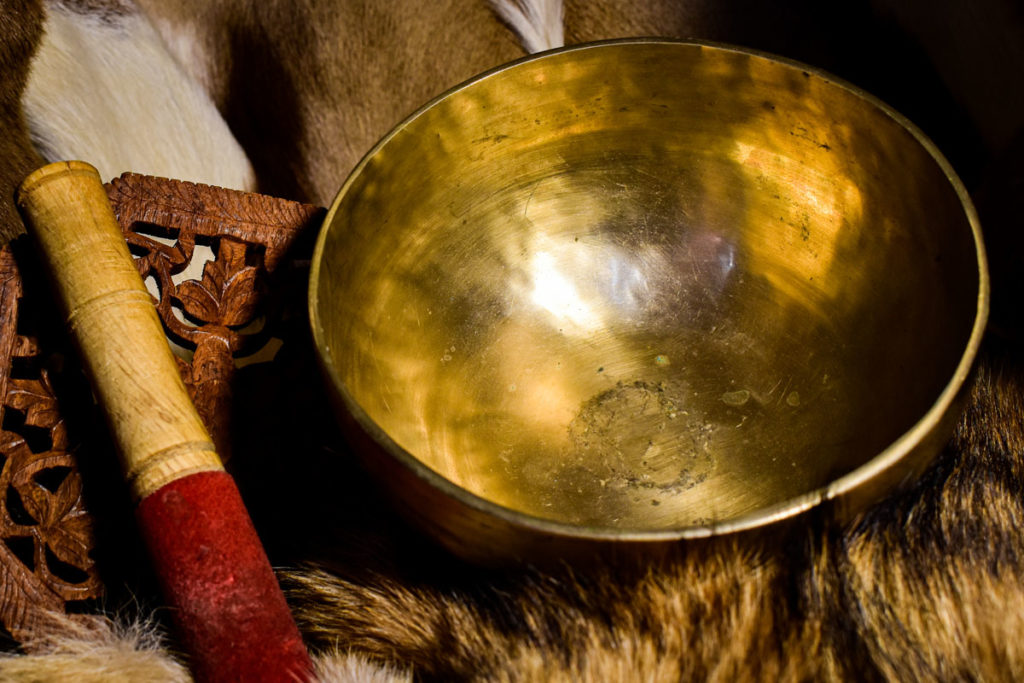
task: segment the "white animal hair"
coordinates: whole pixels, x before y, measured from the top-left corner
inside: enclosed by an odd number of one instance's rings
[[[27,654],[21,655],[10,653],[0,654],[0,680],[10,683],[28,683],[70,681],[78,683],[99,683],[141,681],[164,681],[168,683],[189,683],[192,679],[185,667],[166,652],[162,633],[155,622],[147,620],[114,620],[98,616],[71,616],[55,612],[43,616],[43,630],[22,644]]]
[[[527,52],[533,53],[564,46],[563,13],[563,0],[488,0],[495,14],[515,32]]]
[[[314,664],[316,683],[412,683],[412,674],[408,671],[399,671],[388,666],[370,661],[366,658],[356,654],[348,654],[340,652],[334,652],[314,656]]]
[[[47,16],[44,36],[33,63],[22,103],[33,139],[41,155],[47,160],[82,159],[96,166],[105,181],[127,170],[245,190],[255,189],[254,172],[245,154],[203,87],[179,67],[148,20],[126,1],[121,12],[94,12],[52,0],[46,3]]]
[[[44,631],[22,644],[27,654],[0,653],[0,681],[8,683],[133,683],[144,681],[167,683],[191,683],[193,679],[181,661],[167,648],[161,629],[155,620],[110,618],[99,616],[71,616],[55,612],[44,616]],[[313,656],[315,683],[411,683],[411,673],[372,662],[362,656],[336,651]]]

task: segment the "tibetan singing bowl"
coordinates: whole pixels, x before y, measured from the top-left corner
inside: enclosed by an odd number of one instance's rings
[[[343,186],[328,215],[315,253],[309,301],[315,340],[339,407],[367,463],[412,518],[462,556],[487,561],[557,552],[596,542],[665,542],[751,528],[789,517],[827,499],[853,510],[919,472],[948,439],[979,344],[988,307],[987,272],[978,221],[964,188],[941,153],[912,124],[869,95],[809,67],[740,49],[660,40],[626,40],[579,46],[533,57],[490,71],[434,100],[398,126],[365,157]]]

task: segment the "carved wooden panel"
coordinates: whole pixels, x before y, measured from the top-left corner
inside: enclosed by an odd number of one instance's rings
[[[44,354],[36,338],[25,333],[28,319],[34,315],[57,314],[56,310],[38,310],[38,303],[24,299],[22,280],[10,248],[0,249],[0,451],[0,622],[16,639],[24,639],[37,625],[45,610],[62,610],[65,602],[96,598],[102,590],[90,551],[94,544],[90,518],[82,503],[82,480],[69,446],[61,405],[52,387],[49,373],[43,366]]]
[[[108,194],[143,279],[153,278],[158,294],[156,306],[169,336],[192,360],[179,360],[183,377],[223,459],[230,458],[229,432],[231,381],[236,358],[255,355],[271,343],[273,315],[266,297],[267,276],[273,273],[300,233],[314,233],[325,213],[323,209],[286,200],[210,186],[127,173],[108,184]],[[202,266],[201,274],[195,272],[201,246],[214,257]]]
[[[179,365],[187,386],[223,457],[229,454],[231,380],[236,363],[274,351],[272,338],[280,304],[269,294],[275,287],[273,278],[300,236],[312,237],[325,213],[323,209],[280,199],[172,180],[125,174],[106,187],[140,273],[155,284],[155,303],[169,337],[181,350]],[[91,411],[94,407],[60,396],[43,361],[54,349],[43,348],[40,340],[27,332],[25,323],[37,315],[56,320],[59,315],[45,292],[27,291],[10,248],[0,249],[0,540],[0,623],[19,641],[30,635],[48,610],[62,610],[68,602],[100,597],[103,588],[92,555],[95,545],[91,517],[82,500],[83,481],[69,444],[64,411]],[[201,264],[203,253],[213,258]]]

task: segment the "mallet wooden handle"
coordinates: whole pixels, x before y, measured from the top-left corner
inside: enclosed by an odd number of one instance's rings
[[[110,421],[126,477],[136,498],[140,501],[174,479],[190,473],[223,470],[211,440],[185,389],[150,295],[136,270],[95,168],[81,162],[67,162],[45,166],[28,177],[21,186],[18,198],[48,265],[71,330],[79,346],[97,396]]]
[[[28,176],[18,190],[18,203],[46,261],[97,396],[106,413],[131,490],[138,501],[136,515],[162,585],[199,680],[292,681],[308,676],[310,662],[271,568],[232,479],[225,472],[211,440],[187,394],[151,299],[135,267],[97,171],[85,162],[69,161],[47,165]]]

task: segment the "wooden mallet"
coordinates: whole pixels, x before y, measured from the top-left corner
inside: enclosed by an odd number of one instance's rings
[[[150,296],[135,267],[96,168],[82,161],[52,163],[31,173],[18,189],[17,200],[27,225],[38,242],[97,397],[106,414],[135,501],[137,521],[198,681],[301,681],[312,676],[310,660],[271,567],[232,478],[226,472],[188,395]]]

